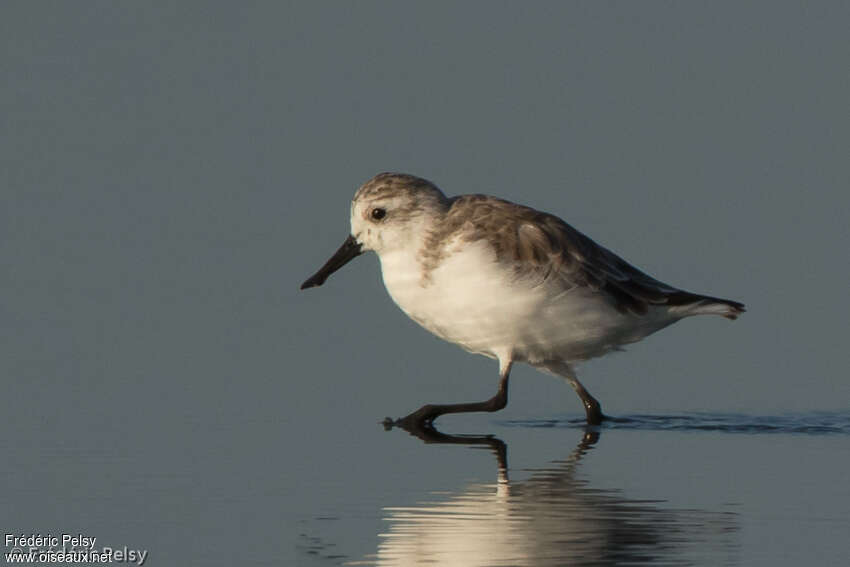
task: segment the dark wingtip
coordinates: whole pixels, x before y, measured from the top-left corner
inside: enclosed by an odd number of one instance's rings
[[[736,320],[742,313],[746,312],[746,308],[744,304],[739,302],[728,300],[722,300],[726,305],[730,307],[730,312],[724,316],[730,320]]]

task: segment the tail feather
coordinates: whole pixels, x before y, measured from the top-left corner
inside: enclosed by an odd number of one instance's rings
[[[672,306],[677,310],[681,310],[685,316],[705,314],[719,315],[731,320],[735,320],[740,315],[746,311],[745,305],[739,302],[725,299],[684,292],[679,292],[670,297],[668,304]]]

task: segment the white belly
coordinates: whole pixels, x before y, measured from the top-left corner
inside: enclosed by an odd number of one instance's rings
[[[392,298],[406,314],[432,333],[469,351],[493,357],[538,363],[549,360],[577,361],[602,355],[622,344],[636,341],[666,325],[654,317],[638,317],[620,314],[600,295],[582,287],[562,292],[544,284],[535,286],[515,278],[511,268],[497,263],[493,251],[482,241],[465,244],[463,251],[451,254],[424,279],[420,261],[414,255],[401,253],[386,254],[381,257],[383,279]]]

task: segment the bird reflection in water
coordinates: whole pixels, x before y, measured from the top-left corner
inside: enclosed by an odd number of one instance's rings
[[[498,482],[473,484],[453,494],[440,494],[440,501],[424,502],[412,507],[389,507],[384,510],[387,527],[375,554],[349,565],[405,566],[426,565],[454,566],[598,566],[649,563],[656,565],[735,565],[737,538],[737,515],[730,512],[664,509],[661,501],[629,500],[618,490],[593,488],[576,474],[580,464],[599,440],[599,430],[587,429],[576,448],[565,458],[533,472],[529,478],[521,481],[510,481],[508,477],[507,446],[502,440],[490,435],[452,435],[443,433],[430,426],[399,426],[426,443],[447,443],[489,448],[496,457]]]

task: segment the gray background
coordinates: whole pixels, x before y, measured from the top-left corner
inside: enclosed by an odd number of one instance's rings
[[[609,413],[730,412],[761,414],[847,409],[850,398],[846,344],[848,314],[848,149],[850,84],[847,4],[767,2],[691,3],[204,3],[21,2],[4,4],[0,21],[0,370],[3,374],[0,439],[7,454],[1,518],[4,529],[23,533],[84,530],[117,544],[149,548],[161,565],[180,557],[234,560],[235,537],[249,545],[294,533],[289,524],[320,515],[317,499],[338,514],[340,484],[374,476],[373,454],[415,449],[406,439],[342,436],[340,430],[377,431],[380,417],[405,413],[423,403],[487,398],[496,386],[496,364],[435,339],[405,318],[384,292],[375,256],[359,258],[316,291],[297,288],[347,236],[349,202],[358,185],[381,170],[404,171],[432,179],[448,194],[490,193],[555,213],[653,275],[685,289],[744,301],[750,311],[734,324],[716,317],[686,320],[621,353],[583,366],[580,376]],[[579,403],[566,385],[521,366],[515,370],[510,404],[498,420],[578,417]],[[479,416],[476,427],[487,430],[491,418]]]

